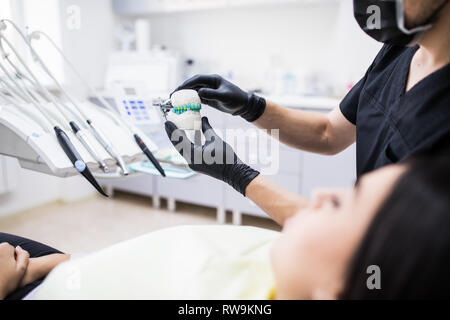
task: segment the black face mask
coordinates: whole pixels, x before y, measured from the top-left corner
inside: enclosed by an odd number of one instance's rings
[[[422,34],[432,26],[431,21],[449,0],[444,1],[443,5],[438,8],[429,18],[425,24],[409,29],[405,27],[403,0],[354,0],[354,15],[361,28],[370,36],[376,40],[383,43],[400,46],[415,45],[420,38]]]

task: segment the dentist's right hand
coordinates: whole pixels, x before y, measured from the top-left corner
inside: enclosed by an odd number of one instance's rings
[[[187,80],[174,91],[185,89],[193,89],[197,91],[201,99],[202,103],[206,104],[220,111],[241,117],[250,122],[256,121],[264,112],[266,107],[266,102],[264,98],[260,97],[253,93],[245,92],[235,85],[218,75],[197,75]]]
[[[205,136],[206,140],[205,144],[201,146],[194,145],[187,137],[184,131],[177,128],[175,124],[169,121],[165,122],[165,128],[170,140],[177,150],[185,159],[192,170],[202,173],[223,181],[245,196],[247,187],[260,173],[242,162],[237,156],[231,146],[221,139],[211,127],[207,118],[203,116],[202,121],[202,130]]]

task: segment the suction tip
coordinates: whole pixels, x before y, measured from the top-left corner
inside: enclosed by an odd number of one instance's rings
[[[165,171],[164,170],[157,159],[155,157],[151,151],[148,148],[141,138],[136,134],[134,134],[134,139],[135,137],[136,142],[143,152],[147,157],[150,161],[155,167],[161,175],[161,176],[166,177]]]
[[[120,168],[123,176],[127,176],[131,173],[130,172],[127,168],[127,166],[121,156],[116,156],[116,160],[117,164]]]
[[[83,172],[80,172],[99,193],[105,197],[109,197],[110,196],[106,194],[102,188],[95,179],[87,167],[86,168]]]
[[[107,166],[105,165],[107,164],[101,163],[99,165],[103,172],[105,173],[109,173],[110,171],[109,167]]]

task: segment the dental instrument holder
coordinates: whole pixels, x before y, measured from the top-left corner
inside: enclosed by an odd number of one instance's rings
[[[32,170],[64,178],[77,175],[78,173],[60,146],[53,132],[47,132],[36,119],[40,118],[44,119],[40,113],[29,104],[24,104],[22,109],[29,111],[26,113],[12,105],[0,105],[0,154],[17,158],[21,167]],[[111,116],[107,115],[111,111],[99,109],[87,101],[80,104],[95,121],[100,130],[107,133],[114,142],[114,147],[124,160],[126,164],[143,161],[146,157],[141,148],[129,138],[127,129],[114,122]],[[115,161],[106,151],[102,151],[101,156],[111,170],[109,174],[105,175],[95,160],[76,137],[72,130],[67,130],[66,134],[87,165],[94,176],[100,176],[104,178],[119,178],[123,175],[114,174],[120,170]],[[139,128],[133,127],[134,131],[139,134],[142,140],[151,152],[155,152],[157,147]],[[56,114],[51,106],[45,104],[41,105],[52,115]],[[99,148],[99,142],[93,139],[92,143]]]
[[[103,178],[118,178],[116,174],[112,173],[105,176],[99,171],[99,167],[95,165],[95,161],[84,143],[80,144],[84,139],[77,140],[76,136],[81,131],[74,121],[71,127],[73,132],[69,131],[61,133],[59,128],[56,136],[36,118],[44,121],[51,119],[50,123],[54,123],[55,128],[60,126],[69,129],[68,124],[64,121],[58,120],[59,116],[51,104],[40,100],[39,105],[34,107],[24,100],[19,100],[13,103],[9,102],[0,106],[0,154],[14,157],[18,159],[21,167],[61,177],[75,176],[80,170],[75,165],[77,156],[81,158],[86,168],[89,166],[89,171]],[[108,132],[109,136],[115,139],[115,148],[102,150],[99,141],[89,138],[93,144],[92,148],[100,150],[100,157],[103,163],[111,167],[118,166],[126,169],[126,163],[142,161],[145,154],[157,149],[153,142],[143,135],[140,130],[131,125],[126,131],[123,126],[111,120],[114,116],[105,114],[110,111],[105,111],[90,103],[84,101],[80,107],[82,112],[97,123],[97,130],[91,130],[95,134],[101,134],[100,128]],[[125,138],[127,130],[131,130],[138,136],[142,135],[145,139],[141,139],[141,144],[138,149],[134,143],[130,145],[129,137]],[[108,153],[111,150],[117,150],[117,157],[127,157],[124,161],[113,163],[111,157]],[[10,22],[27,42],[26,38],[11,20],[1,20],[0,32],[7,28],[5,22]],[[94,179],[92,174],[87,173],[86,169],[81,172],[90,181]],[[90,136],[91,132],[83,131],[82,136]],[[87,124],[92,127],[92,122],[88,119]],[[30,74],[34,80],[38,82],[34,75]],[[16,76],[22,73],[17,70]],[[147,151],[141,149],[143,145]],[[46,91],[43,87],[39,88]],[[12,63],[11,66],[16,69]]]
[[[116,110],[104,99],[103,99],[81,75],[59,47],[56,44],[47,34],[41,31],[35,31],[29,34],[30,46],[32,49],[31,40],[36,39],[40,39],[43,35],[59,54],[63,59],[66,65],[75,75],[86,88],[90,92],[94,94],[103,105],[105,107],[111,111]],[[117,164],[120,168],[123,175],[126,176],[130,173],[126,165],[124,160],[107,138],[91,120],[87,118],[86,122],[94,135],[108,153],[115,159]],[[137,135],[130,124],[122,118],[118,119],[129,129],[133,136]],[[32,52],[33,58],[35,61],[42,62],[42,61],[33,49]],[[58,87],[62,88],[56,79],[52,75],[52,79],[54,80]],[[49,70],[41,63],[45,70]],[[148,149],[143,142],[141,143],[147,149]],[[63,92],[69,97],[64,89]],[[142,149],[141,144],[140,147]]]
[[[34,81],[31,81],[32,87],[37,86],[55,106],[59,113],[68,120],[72,129],[77,137],[82,143],[88,151],[98,161],[100,168],[105,172],[109,171],[106,165],[101,159],[98,154],[92,151],[92,146],[87,139],[87,137],[79,128],[74,121],[68,119],[66,114],[62,110],[50,93],[46,91],[39,81],[31,71],[24,61],[23,57],[19,54],[9,40],[4,36],[3,32],[6,28],[5,21],[9,21],[19,33],[24,41],[29,45],[26,38],[14,22],[7,20],[1,20],[0,33],[0,49],[2,54],[2,58],[7,61],[14,71],[16,78],[20,81],[24,78],[29,79],[26,77],[22,77],[23,74],[9,58],[9,54],[6,53],[3,46],[3,42],[5,42]],[[67,135],[49,115],[48,111],[41,107],[41,101],[26,88],[22,88],[16,80],[10,74],[0,61],[1,68],[4,74],[16,85],[20,92],[25,94],[26,97],[24,101],[28,101],[53,125],[57,140],[65,153],[72,163],[75,169],[93,185],[103,196],[107,196],[95,179],[91,173],[75,147],[70,140]]]

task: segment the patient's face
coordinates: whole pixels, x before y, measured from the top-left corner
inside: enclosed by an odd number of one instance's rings
[[[289,219],[285,224],[282,235],[272,249],[272,260],[277,286],[277,299],[335,299],[344,285],[345,272],[349,263],[371,220],[391,191],[395,183],[405,169],[399,165],[386,167],[364,176],[360,180],[354,189],[319,190],[315,192],[310,206]]]

